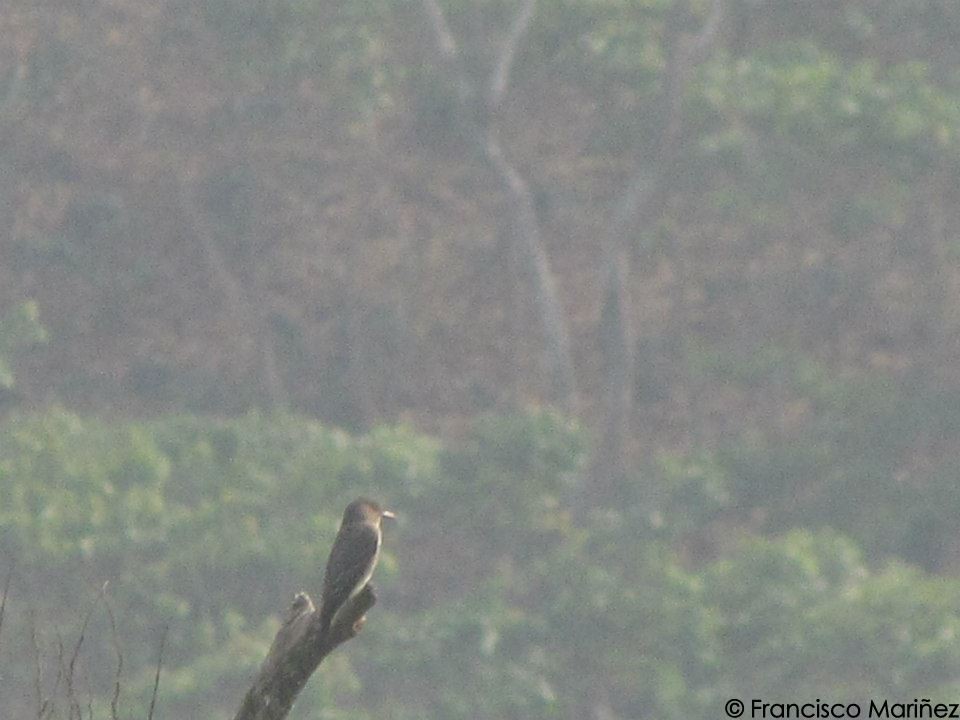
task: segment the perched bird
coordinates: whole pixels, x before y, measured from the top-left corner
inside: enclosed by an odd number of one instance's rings
[[[326,567],[321,598],[321,630],[325,634],[333,623],[338,611],[368,584],[378,560],[382,538],[381,522],[383,518],[395,518],[394,513],[383,509],[375,502],[361,498],[352,502],[346,507],[338,533],[334,541]]]

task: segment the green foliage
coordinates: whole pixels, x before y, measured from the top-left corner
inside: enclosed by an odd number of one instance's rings
[[[662,500],[662,517],[657,520],[663,523],[670,537],[676,539],[687,533],[706,527],[731,505],[731,492],[725,471],[712,456],[704,454],[698,457],[665,456],[660,458],[655,471],[655,475]]]
[[[776,138],[777,172],[788,172],[789,167],[809,167],[813,161],[844,159],[848,162],[879,163],[907,179],[948,156],[956,161],[960,152],[960,107],[956,87],[938,81],[928,64],[916,61],[883,64],[869,57],[852,62],[810,41],[797,41],[760,48],[747,57],[724,57],[705,65],[696,99],[724,118],[739,117],[766,137]],[[730,129],[724,121],[724,129],[704,138],[705,146],[718,149],[731,142]]]
[[[755,424],[737,438],[727,439],[713,456],[732,493],[734,504],[747,514],[761,510],[769,529],[805,524],[841,528],[857,540],[873,558],[893,554],[935,569],[949,556],[952,509],[960,506],[953,451],[931,451],[927,438],[952,436],[960,431],[957,394],[919,376],[897,379],[884,374],[854,373],[838,375],[813,358],[780,346],[766,345],[729,351],[714,347],[692,347],[689,356],[690,368],[709,382],[721,382],[743,387],[778,387],[779,408],[796,407],[799,419],[788,428],[778,423]]]
[[[382,0],[331,4],[315,0],[203,0],[199,7],[211,30],[219,36],[231,61],[226,67],[245,80],[284,83],[303,77],[322,83],[328,93],[336,93],[336,99],[353,114],[372,111],[386,101],[389,94],[387,85],[401,69],[390,64],[384,53],[385,33],[389,25],[388,3]]]
[[[944,692],[955,679],[960,652],[954,639],[960,622],[959,583],[926,577],[916,570],[895,564],[879,572],[868,570],[852,542],[831,532],[794,532],[775,540],[752,539],[735,555],[706,570],[704,587],[705,599],[717,612],[721,656],[739,671],[724,678],[729,693],[751,696],[803,697],[816,696],[863,702],[864,698]]]
[[[9,420],[0,429],[0,555],[19,564],[8,628],[25,628],[27,611],[65,625],[106,580],[122,626],[130,701],[149,695],[158,632],[170,628],[161,711],[174,718],[228,716],[296,589],[316,590],[341,508],[358,493],[375,495],[401,511],[376,578],[382,597],[363,636],[330,659],[298,705],[299,716],[418,718],[591,717],[600,699],[620,717],[707,718],[731,695],[862,697],[943,692],[958,675],[956,582],[927,575],[956,564],[958,394],[950,379],[956,242],[951,236],[960,144],[959,5],[939,0],[816,2],[730,2],[718,51],[693,71],[683,102],[678,162],[666,175],[656,263],[630,262],[646,307],[673,308],[662,327],[697,326],[684,376],[663,387],[663,419],[636,446],[675,445],[637,471],[619,506],[577,514],[586,438],[571,421],[549,412],[480,418],[460,442],[441,442],[404,427],[379,427],[359,438],[284,414],[105,422],[60,411]],[[13,134],[2,155],[17,172],[9,205],[17,208],[6,280],[29,269],[29,286],[63,288],[57,327],[93,327],[51,350],[61,398],[82,387],[119,393],[83,364],[104,348],[151,401],[179,382],[172,405],[200,409],[246,406],[257,394],[241,359],[228,382],[210,365],[189,373],[177,365],[183,356],[230,355],[218,300],[192,281],[205,270],[185,244],[177,189],[202,177],[201,208],[229,239],[231,265],[269,305],[304,302],[275,323],[314,374],[316,347],[338,345],[358,306],[391,306],[424,344],[422,373],[455,368],[430,386],[452,389],[464,349],[502,347],[504,293],[490,292],[488,251],[474,267],[451,237],[495,237],[501,196],[461,152],[448,163],[422,153],[422,145],[462,143],[455,88],[438,67],[419,7],[385,0],[202,0],[191,14],[161,3],[157,12],[71,15],[68,6],[15,11],[6,55],[16,60],[0,79],[0,116]],[[496,129],[530,184],[570,201],[543,225],[571,298],[588,297],[594,268],[576,238],[598,237],[637,162],[656,171],[671,51],[690,47],[713,3],[663,0],[543,0],[523,42]],[[877,310],[877,276],[929,315],[918,334],[940,335],[920,373],[865,371],[872,329],[890,319]],[[517,3],[443,0],[468,75],[482,86]],[[0,321],[0,389],[14,385],[13,357],[45,336],[29,302]],[[29,688],[29,638],[4,628],[1,682]],[[340,362],[326,362],[318,393],[299,407],[328,408],[347,383]],[[506,365],[479,368],[483,378],[516,378],[497,397],[521,396],[524,343]],[[391,296],[376,296],[383,279],[364,265],[373,252],[386,258]],[[145,337],[183,342],[166,357],[144,359]],[[102,615],[87,642],[97,658],[111,655]],[[734,398],[701,413],[700,387]],[[587,346],[577,362],[596,388],[596,357]],[[813,348],[795,328],[820,321],[825,329]],[[109,663],[89,663],[96,687],[109,687]],[[763,319],[753,342],[740,342],[745,318]],[[379,348],[361,311],[360,349]],[[292,388],[309,375],[288,365],[278,369]],[[401,387],[396,404],[431,403]],[[364,295],[344,302],[336,289],[341,283]],[[913,343],[913,323],[904,321],[900,346]],[[314,268],[329,268],[331,282],[316,283]],[[579,340],[592,338],[577,307]],[[675,434],[678,415],[693,427]],[[688,438],[720,438],[704,448]]]
[[[172,668],[184,678],[168,697],[172,707],[189,707],[216,682],[238,682],[259,660],[267,632],[245,629],[283,607],[303,579],[318,581],[320,560],[336,529],[340,511],[359,487],[358,468],[362,468],[370,490],[389,497],[382,486],[374,487],[370,473],[383,465],[383,455],[395,457],[394,467],[402,471],[403,456],[394,449],[355,442],[339,432],[289,418],[251,416],[234,422],[212,423],[191,418],[110,426],[56,411],[43,417],[15,419],[4,426],[0,440],[0,532],[5,557],[18,557],[23,573],[57,578],[57,590],[37,602],[41,611],[73,611],[68,587],[83,588],[86,578],[111,582],[116,603],[143,616],[129,640],[136,653],[149,653],[160,625],[169,624]],[[415,437],[404,448],[410,459],[424,454]],[[225,647],[256,642],[248,651],[222,655]]]
[[[298,716],[431,718],[584,717],[599,692],[624,717],[713,718],[724,698],[741,693],[862,698],[866,694],[943,691],[960,670],[955,638],[960,622],[960,588],[902,564],[871,570],[854,542],[832,531],[796,531],[775,539],[749,538],[699,568],[679,559],[684,537],[729,512],[744,481],[716,458],[672,456],[650,466],[643,480],[664,488],[653,507],[639,495],[625,504],[575,521],[569,503],[582,490],[575,479],[584,457],[584,434],[553,412],[481,418],[462,442],[443,444],[402,427],[383,427],[357,438],[290,415],[252,415],[230,421],[183,417],[110,424],[53,410],[42,416],[13,418],[0,428],[0,555],[18,560],[18,580],[10,611],[16,622],[31,608],[40,618],[76,615],[83,589],[108,581],[125,648],[127,706],[140,707],[149,695],[156,642],[162,626],[170,626],[161,705],[162,717],[228,715],[263,656],[292,593],[302,588],[315,592],[343,504],[357,494],[375,495],[399,511],[376,579],[381,600],[361,637],[326,662],[298,705]],[[826,407],[860,398],[800,362],[795,381]],[[110,632],[103,626],[86,640],[94,656],[110,658]],[[110,659],[90,673],[108,689]],[[868,402],[872,412],[887,406],[882,394]],[[16,671],[15,680],[30,683],[29,673]]]

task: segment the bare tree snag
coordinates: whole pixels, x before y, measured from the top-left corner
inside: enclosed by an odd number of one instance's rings
[[[681,0],[674,5],[663,36],[667,59],[663,89],[656,102],[660,113],[656,151],[648,161],[640,161],[628,178],[599,244],[601,308],[599,322],[602,393],[594,427],[595,442],[588,475],[589,505],[612,503],[624,479],[626,443],[632,410],[633,386],[633,344],[623,258],[626,242],[633,228],[655,223],[680,156],[683,125],[683,98],[693,70],[709,56],[720,34],[729,0],[713,0],[708,17],[695,35],[682,30],[691,12],[690,2]],[[509,87],[514,61],[536,12],[536,0],[520,2],[493,63],[484,93],[478,86],[475,69],[466,67],[467,54],[460,50],[438,0],[421,0],[423,12],[433,37],[439,64],[457,91],[459,120],[464,131],[498,179],[508,200],[507,213],[513,258],[536,308],[544,338],[543,363],[551,383],[551,399],[564,410],[576,411],[576,386],[569,329],[545,249],[530,186],[500,143],[496,118]]]
[[[669,23],[665,43],[668,48],[666,79],[660,104],[663,110],[657,153],[650,165],[643,164],[635,170],[618,202],[602,241],[600,278],[602,300],[599,333],[599,343],[602,360],[602,402],[590,472],[592,502],[602,504],[616,501],[615,494],[622,481],[625,468],[625,439],[632,411],[633,387],[633,340],[627,312],[626,286],[623,276],[624,241],[634,226],[651,226],[658,218],[668,182],[677,164],[683,123],[682,102],[692,70],[708,56],[716,41],[725,16],[726,0],[714,0],[710,14],[699,33],[692,37],[680,32],[676,22]],[[675,18],[689,10],[685,3],[678,3]]]
[[[366,614],[377,601],[372,586],[368,585],[340,609],[334,625],[323,635],[319,613],[309,596],[302,592],[296,595],[262,665],[233,720],[281,720],[287,716],[301,690],[321,662],[336,648],[359,633],[364,623]]]
[[[266,314],[248,295],[241,281],[230,268],[230,264],[216,237],[216,233],[205,213],[196,203],[197,183],[193,178],[198,172],[191,170],[188,174],[189,179],[180,183],[180,205],[201,247],[213,276],[223,295],[225,310],[229,312],[241,344],[240,351],[252,358],[251,364],[257,369],[267,400],[274,409],[283,409],[289,405],[287,394],[280,372],[276,351]]]
[[[464,66],[464,60],[441,8],[436,0],[423,0],[424,13],[431,29],[440,63],[457,92],[459,118],[467,136],[496,176],[508,200],[508,219],[512,254],[521,275],[525,279],[539,318],[544,338],[543,366],[550,380],[550,400],[570,413],[576,409],[576,386],[571,341],[565,316],[544,246],[532,193],[526,180],[509,159],[500,142],[494,118],[507,92],[517,52],[535,14],[537,0],[523,0],[510,26],[494,63],[486,92],[482,92]]]

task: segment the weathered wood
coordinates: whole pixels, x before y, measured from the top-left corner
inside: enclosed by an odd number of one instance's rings
[[[300,592],[296,595],[261,667],[233,720],[281,720],[287,716],[301,690],[324,658],[340,645],[358,634],[364,623],[366,614],[377,601],[372,587],[368,585],[348,602],[338,614],[336,622],[324,636],[319,613],[308,594]]]

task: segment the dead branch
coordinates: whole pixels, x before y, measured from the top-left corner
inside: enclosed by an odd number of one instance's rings
[[[268,400],[274,409],[282,409],[289,404],[285,387],[280,372],[280,367],[266,314],[249,296],[240,278],[231,270],[229,261],[216,236],[216,231],[207,215],[197,201],[197,183],[191,179],[197,173],[191,169],[187,179],[179,183],[180,203],[185,218],[190,222],[192,230],[200,245],[212,274],[224,297],[224,307],[230,314],[238,336],[241,340],[241,352],[253,354],[253,364],[259,373]]]
[[[12,565],[8,570],[4,583],[2,601],[0,601],[0,634],[2,634],[6,606],[9,595],[9,591],[13,576],[15,565]]]
[[[152,691],[148,714],[148,720],[153,720],[158,692],[163,656],[168,629],[168,627],[165,627],[161,636],[157,660],[154,683]]]
[[[308,594],[300,592],[296,595],[262,665],[233,720],[281,720],[286,717],[309,678],[323,660],[341,644],[356,636],[362,628],[366,614],[377,601],[372,586],[368,585],[339,611],[336,622],[325,635],[322,631],[320,615]]]
[[[43,671],[42,658],[37,631],[35,615],[33,609],[30,610],[30,638],[33,651],[34,667],[34,687],[36,710],[36,718],[42,718],[45,709],[42,689],[43,681]]]
[[[3,627],[7,601],[9,596],[9,591],[13,575],[15,564],[11,564],[11,566],[8,570],[4,583],[2,600],[0,600],[0,636],[2,636]]]
[[[118,715],[121,691],[121,680],[124,661],[119,639],[115,615],[109,597],[106,593],[106,584],[105,583],[103,598],[105,607],[109,620],[111,632],[111,641],[117,660],[117,666],[114,679],[114,686],[110,704],[111,710],[111,720],[119,720],[119,713]]]

